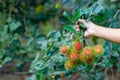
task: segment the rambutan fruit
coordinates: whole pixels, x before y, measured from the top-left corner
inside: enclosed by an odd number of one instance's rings
[[[81,52],[79,57],[82,62],[86,62],[88,60],[93,57],[93,53],[91,47],[85,47],[82,52],[82,54]]]
[[[103,54],[104,50],[102,46],[100,45],[95,45],[97,46],[93,46],[92,50],[93,48],[93,52],[94,56],[98,56],[102,54]]]
[[[71,52],[70,56],[70,60],[74,61],[75,62],[79,60],[79,53],[77,52]]]
[[[82,43],[79,41],[74,41],[74,42],[73,46],[75,50],[81,50],[82,48]]]
[[[64,54],[68,53],[70,51],[70,47],[65,45],[60,48],[60,52]]]
[[[66,61],[64,67],[65,65],[65,69],[69,70],[73,69],[76,65],[73,61],[69,60]]]

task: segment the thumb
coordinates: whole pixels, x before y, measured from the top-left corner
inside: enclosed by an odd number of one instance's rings
[[[89,37],[90,35],[89,36],[89,31],[85,31],[84,33],[84,37]]]
[[[93,35],[94,31],[90,29],[89,29],[85,31],[84,36],[85,37],[89,37]]]

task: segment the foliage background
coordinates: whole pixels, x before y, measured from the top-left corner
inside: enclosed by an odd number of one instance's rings
[[[64,61],[67,59],[60,54],[59,49],[61,45],[66,44],[70,44],[73,40],[71,34],[71,32],[66,31],[68,30],[63,29],[64,24],[69,24],[71,23],[69,19],[62,15],[65,10],[70,16],[74,14],[77,9],[78,11],[81,7],[84,12],[84,16],[86,16],[86,17],[90,14],[89,9],[90,8],[94,9],[94,14],[91,14],[91,16],[94,15],[94,17],[90,19],[97,24],[102,26],[116,28],[120,28],[120,1],[118,0],[0,0],[0,53],[0,72],[3,73],[4,68],[7,69],[7,73],[16,73],[25,74],[32,73],[32,77],[27,78],[27,80],[58,80],[66,77],[70,80],[72,78],[72,74],[76,73],[80,75],[80,80],[104,80],[110,78],[112,80],[119,80],[120,63],[120,59],[119,55],[120,51],[120,46],[117,44],[108,41],[93,37],[92,39],[91,37],[90,43],[95,44],[99,44],[97,43],[104,45],[105,51],[104,56],[100,57],[101,58],[95,61],[94,67],[89,67],[80,65],[79,67],[74,70],[68,71],[64,69]],[[97,2],[100,6],[94,6]],[[9,69],[4,67],[6,67],[6,65],[9,65]]]

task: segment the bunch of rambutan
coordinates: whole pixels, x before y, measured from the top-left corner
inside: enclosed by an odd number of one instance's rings
[[[64,45],[60,48],[60,52],[65,55],[68,59],[65,63],[65,69],[70,70],[74,68],[75,68],[82,63],[88,63],[86,64],[90,65],[94,63],[94,59],[97,57],[98,57],[103,54],[104,50],[102,46],[101,45],[87,46],[83,47],[83,43],[81,41],[77,40],[75,42],[74,40],[72,47],[65,45]]]

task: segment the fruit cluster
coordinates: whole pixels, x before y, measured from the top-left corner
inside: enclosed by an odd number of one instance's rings
[[[101,55],[102,55],[103,51],[104,51],[102,46],[100,45],[95,45],[91,47],[92,46],[87,46],[83,47],[82,42],[79,41],[79,40],[75,40],[77,41],[74,41],[72,47],[65,45],[64,45],[60,48],[60,52],[65,55],[68,59],[65,63],[65,69],[69,70],[74,68],[81,64],[82,63],[88,63],[86,64],[91,65],[94,61],[95,58]]]

